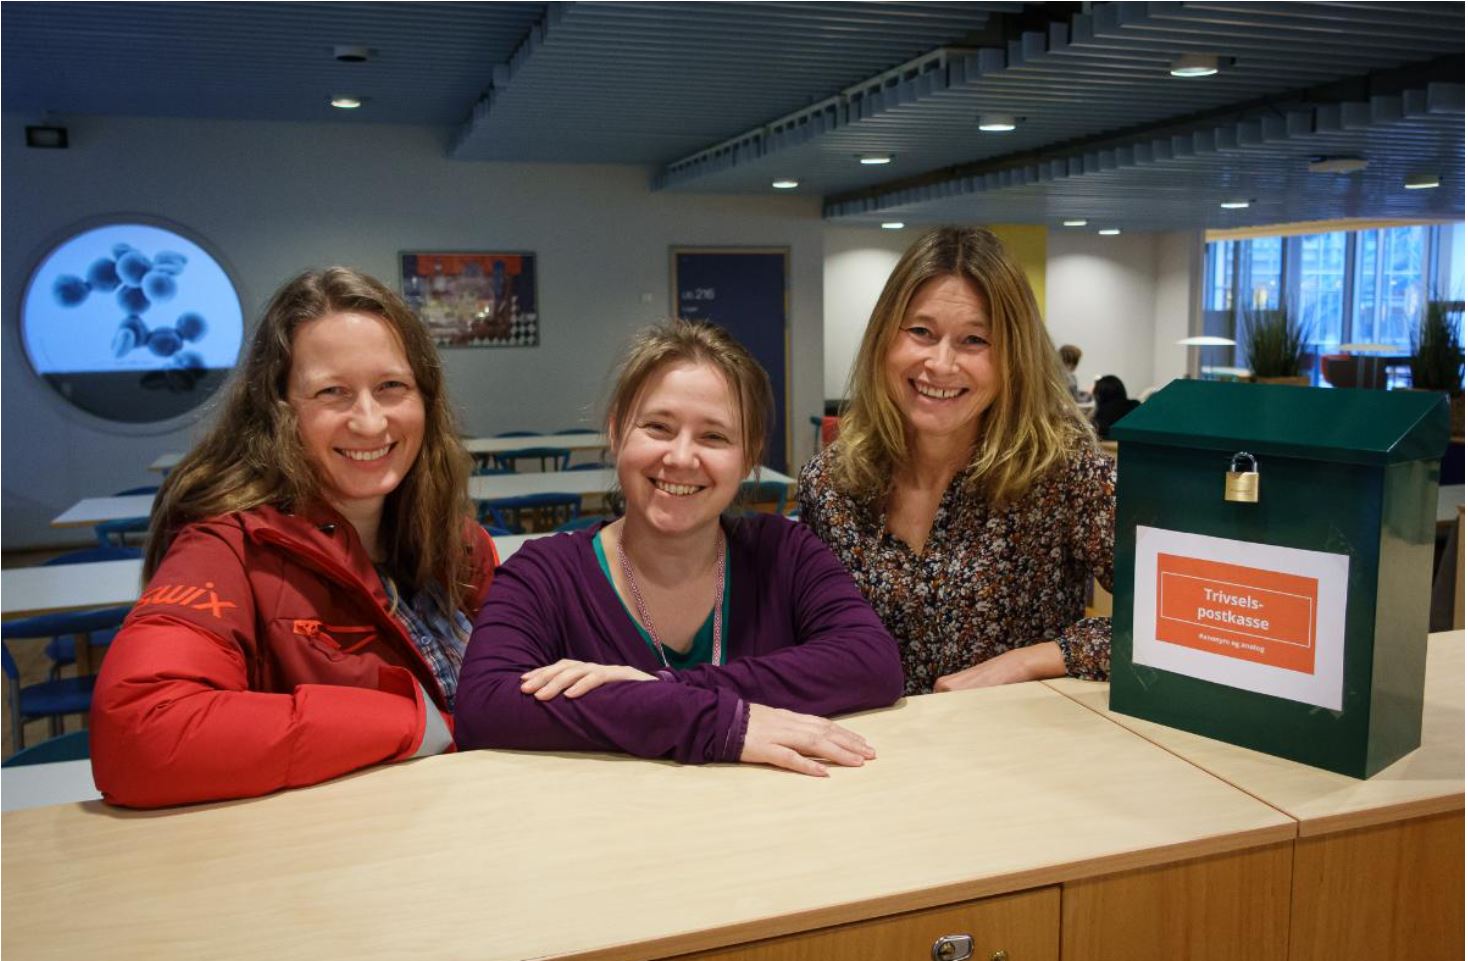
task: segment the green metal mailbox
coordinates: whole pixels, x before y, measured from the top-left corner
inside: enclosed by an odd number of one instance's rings
[[[1176,380],[1111,428],[1119,443],[1115,595],[1110,700],[1111,709],[1355,777],[1368,777],[1419,746],[1439,466],[1448,439],[1447,405],[1442,395],[1424,392],[1328,389]]]

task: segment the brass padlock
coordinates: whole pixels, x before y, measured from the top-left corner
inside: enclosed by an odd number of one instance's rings
[[[1230,502],[1257,503],[1259,498],[1259,477],[1257,460],[1251,453],[1239,452],[1232,457],[1226,477],[1224,492],[1224,499]],[[1247,469],[1239,470],[1241,462],[1247,462]]]

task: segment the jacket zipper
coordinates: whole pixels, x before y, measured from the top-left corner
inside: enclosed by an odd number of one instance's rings
[[[324,625],[319,620],[307,619],[295,619],[292,626],[295,635],[323,641],[341,653],[353,653],[369,644],[378,632],[372,627],[338,626]],[[357,643],[344,647],[333,634],[349,634],[368,635]]]

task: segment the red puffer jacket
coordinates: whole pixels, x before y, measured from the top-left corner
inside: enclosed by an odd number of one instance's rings
[[[95,783],[108,802],[137,808],[261,795],[283,788],[313,784],[370,765],[412,757],[423,740],[427,708],[419,688],[432,693],[437,711],[447,711],[442,691],[408,634],[390,611],[380,579],[351,525],[331,510],[299,516],[265,507],[190,524],[177,537],[107,653],[97,681],[91,716],[91,754]],[[481,603],[497,563],[495,547],[476,525],[471,573]]]

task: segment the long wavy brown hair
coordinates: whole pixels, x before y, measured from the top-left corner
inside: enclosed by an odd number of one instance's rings
[[[885,369],[886,359],[917,289],[930,280],[951,275],[966,278],[982,293],[988,308],[991,346],[998,385],[995,398],[980,418],[978,442],[965,472],[967,486],[997,504],[1016,499],[1037,479],[1060,464],[1074,450],[1095,446],[1094,437],[1070,393],[1058,353],[1045,328],[1033,291],[1019,264],[994,234],[984,228],[947,226],[931,230],[916,240],[893,269],[870,317],[849,381],[849,403],[833,453],[833,474],[838,487],[865,500],[879,498],[889,491],[894,473],[909,466],[910,446],[905,420],[892,395]]]
[[[439,357],[426,328],[395,293],[375,279],[351,268],[332,267],[300,274],[279,289],[269,303],[211,430],[166,477],[152,517],[144,569],[145,580],[153,575],[178,531],[189,522],[269,504],[287,510],[321,503],[321,476],[301,443],[296,415],[287,398],[294,334],[304,324],[333,313],[352,312],[380,317],[392,328],[404,350],[426,411],[421,451],[403,481],[385,500],[379,535],[386,553],[388,574],[412,591],[438,583],[449,602],[467,612],[474,603],[465,520],[471,516],[468,494],[469,457],[461,443],[444,387]]]

